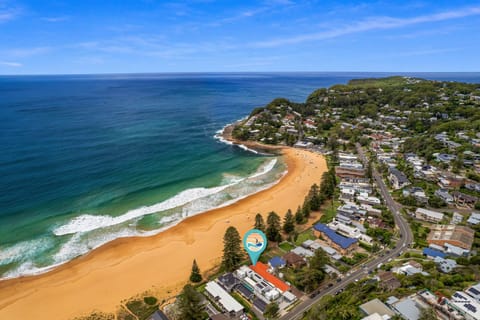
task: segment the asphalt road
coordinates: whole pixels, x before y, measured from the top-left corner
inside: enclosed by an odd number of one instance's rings
[[[338,291],[345,288],[349,284],[368,275],[369,271],[373,271],[377,268],[379,264],[383,264],[400,255],[413,241],[413,236],[411,230],[407,221],[402,217],[398,206],[392,198],[381,176],[375,168],[372,168],[372,176],[384,200],[385,204],[393,214],[396,226],[399,230],[400,238],[397,242],[395,248],[388,253],[381,253],[378,257],[359,266],[352,270],[343,278],[341,282],[335,283],[332,287],[320,290],[320,293],[314,298],[310,298],[296,306],[295,308],[279,319],[283,320],[291,320],[300,319],[306,311],[307,311],[325,295],[333,295]],[[365,166],[368,161],[361,146],[357,144],[357,150],[360,158]]]

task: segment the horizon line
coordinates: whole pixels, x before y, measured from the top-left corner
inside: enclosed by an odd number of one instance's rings
[[[396,74],[400,75],[405,74],[421,74],[419,73],[428,74],[435,74],[456,73],[471,74],[480,73],[480,71],[356,71],[350,70],[352,71],[172,71],[158,72],[154,71],[150,72],[112,72],[90,73],[37,73],[15,74],[0,74],[0,77],[20,76],[90,76],[113,75],[144,75],[167,74],[177,74],[181,75],[192,74],[262,74],[279,74],[308,73],[312,74],[319,73],[366,73],[389,74]]]

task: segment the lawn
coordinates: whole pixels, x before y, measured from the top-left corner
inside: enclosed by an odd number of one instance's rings
[[[322,206],[321,210],[323,214],[321,218],[320,217],[320,222],[325,223],[332,221],[334,217],[335,217],[337,212],[337,208],[340,206],[340,202],[336,199],[333,203],[329,201],[324,205]]]
[[[286,253],[291,251],[291,250],[295,248],[296,247],[289,242],[283,242],[279,245],[280,249],[281,249],[286,252]]]
[[[299,234],[295,242],[295,243],[298,247],[300,245],[307,240],[315,240],[316,238],[313,234],[313,233],[312,229],[308,229],[303,232]]]

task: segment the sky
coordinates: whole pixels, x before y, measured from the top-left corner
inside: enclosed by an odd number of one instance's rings
[[[33,1],[0,0],[0,74],[65,74],[166,72],[333,71],[418,72],[480,72],[480,1],[449,0],[423,1],[304,1],[290,0],[226,1],[204,0],[165,1],[143,0],[130,1],[90,0],[75,1],[49,0]]]

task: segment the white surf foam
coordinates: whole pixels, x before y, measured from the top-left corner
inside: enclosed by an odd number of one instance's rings
[[[43,252],[53,247],[53,240],[46,238],[40,238],[32,240],[23,241],[10,246],[0,246],[0,265],[5,265],[10,263],[15,262],[23,261],[36,256],[39,252]]]
[[[68,223],[58,227],[53,230],[53,233],[58,236],[66,235],[81,232],[86,232],[123,223],[133,219],[158,212],[167,210],[184,205],[189,202],[221,191],[232,185],[232,184],[210,188],[195,188],[184,190],[175,196],[155,205],[143,207],[131,210],[124,214],[116,217],[101,215],[96,215],[84,214],[74,218]]]
[[[151,214],[179,207],[194,201],[220,192],[243,181],[245,178],[237,179],[232,183],[221,186],[210,188],[194,188],[185,190],[174,196],[160,203],[131,210],[122,215],[115,217],[103,215],[98,215],[84,214],[74,218],[65,224],[54,228],[53,233],[57,236],[61,236],[65,235],[91,231],[116,225]],[[254,174],[247,179],[252,179],[261,176],[271,171],[275,166],[277,159],[275,158],[261,168],[261,171]]]

